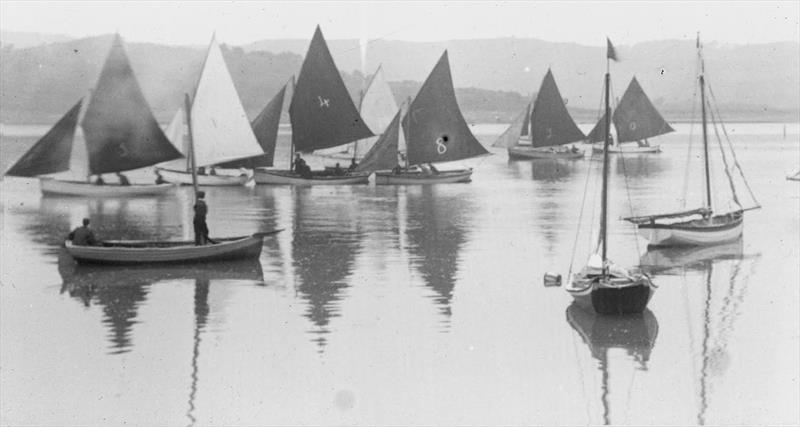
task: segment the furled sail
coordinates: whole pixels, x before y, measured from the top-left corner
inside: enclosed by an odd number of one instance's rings
[[[309,151],[337,146],[374,135],[361,118],[347,90],[325,42],[321,30],[317,27],[299,74],[289,110],[292,127],[292,141],[297,151]]]
[[[241,102],[216,39],[212,38],[196,89],[191,109],[191,128],[196,167],[207,166],[240,159],[264,155],[263,151],[257,140]]]
[[[82,126],[86,141],[89,157],[89,171],[93,174],[98,174],[130,170],[148,166],[180,157],[181,155],[169,141],[156,121],[137,82],[123,47],[121,38],[116,35],[92,96],[82,121]]]
[[[606,118],[605,112],[603,115],[586,137],[586,140],[593,143],[596,142],[601,142],[605,140],[605,136],[606,132],[604,132],[606,126],[605,122]]]
[[[481,145],[471,132],[457,104],[451,76],[447,51],[445,51],[410,105],[408,111],[403,119],[403,128],[406,139],[409,164],[455,161],[488,154],[487,150]]]
[[[532,145],[536,147],[543,147],[560,145],[581,140],[586,138],[568,113],[551,71],[548,69],[536,98],[531,115],[531,123]]]
[[[7,171],[5,175],[23,177],[30,177],[66,171],[70,166],[70,159],[78,117],[80,113],[82,100],[76,103],[56,124]]]
[[[263,154],[259,156],[220,164],[218,166],[225,168],[239,168],[241,167],[253,169],[257,167],[269,167],[274,165],[274,158],[281,115],[286,88],[285,84],[281,89],[269,102],[253,121],[251,125],[259,144],[263,150]]]
[[[618,137],[618,142],[626,142],[642,140],[674,131],[658,112],[652,104],[634,76],[612,116]]]
[[[392,169],[398,164],[399,134],[400,128],[399,124],[400,120],[400,111],[397,111],[393,120],[392,120],[376,142],[357,167],[356,171],[360,172]]]
[[[524,123],[529,123],[530,104],[528,104],[524,110],[515,118],[506,130],[495,141],[492,145],[494,147],[510,147],[517,144],[524,129]]]

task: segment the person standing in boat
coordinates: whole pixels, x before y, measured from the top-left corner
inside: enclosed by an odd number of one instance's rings
[[[116,173],[116,174],[118,178],[120,186],[129,186],[131,185],[129,179],[123,174],[119,172]]]
[[[303,160],[298,152],[293,163],[294,172],[299,174],[303,174],[307,165],[304,159]]]
[[[204,245],[212,240],[208,238],[209,232],[206,221],[208,210],[207,204],[204,199],[205,195],[205,191],[198,191],[196,194],[196,202],[194,206],[194,216],[193,223],[195,235],[195,245]]]
[[[76,246],[92,246],[98,244],[94,232],[89,228],[90,220],[89,218],[84,218],[82,222],[82,226],[78,227],[68,234],[68,239]]]

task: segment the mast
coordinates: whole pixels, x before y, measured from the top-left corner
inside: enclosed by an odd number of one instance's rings
[[[607,72],[605,75],[605,132],[604,139],[603,162],[602,194],[601,203],[601,233],[600,237],[602,241],[602,270],[604,276],[606,274],[607,246],[607,220],[608,198],[608,185],[609,135],[611,118],[609,97],[610,91],[610,61],[607,57]]]
[[[702,50],[699,39],[699,35],[698,33],[697,45],[698,51],[698,55],[700,62],[700,72],[699,81],[701,96],[702,131],[703,136],[704,158],[705,173],[706,193],[706,205],[711,212],[712,206],[710,183],[709,156],[708,151],[707,125],[706,110],[704,72],[704,63],[702,55]]]
[[[192,181],[195,203],[197,198],[198,186],[196,170],[196,161],[195,157],[193,135],[191,123],[191,99],[187,92],[185,95],[185,101],[186,119],[188,131],[188,139],[190,171],[192,176]]]
[[[359,106],[358,111],[360,115],[361,113],[365,92],[365,88],[363,88],[359,90]],[[354,140],[353,151],[353,161],[355,162],[357,158],[358,142],[360,140],[356,140],[355,142]]]
[[[294,145],[294,138],[290,138],[289,168],[289,172],[293,170]],[[296,76],[292,75],[291,82],[292,94],[292,98],[294,98],[296,91],[296,84],[295,77]],[[291,100],[290,103],[291,105]]]

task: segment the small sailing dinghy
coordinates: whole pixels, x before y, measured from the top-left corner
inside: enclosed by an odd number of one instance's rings
[[[434,163],[457,161],[490,154],[473,135],[458,106],[453,86],[447,50],[445,51],[420,89],[413,101],[409,103],[408,110],[403,118],[402,127],[406,140],[407,152],[405,169],[392,171],[376,171],[375,184],[428,184],[466,182],[471,180],[472,168],[443,171],[438,171],[429,165]],[[378,147],[380,140],[372,149],[383,149]],[[394,135],[386,140],[397,139]],[[365,158],[370,156],[369,152]]]
[[[112,184],[98,185],[88,182],[88,176],[119,172],[142,168],[181,157],[159,127],[141,91],[124,50],[121,37],[117,34],[113,40],[111,48],[95,87],[87,104],[82,100],[77,103],[27,152],[7,171],[6,175],[20,177],[40,177],[41,192],[45,194],[98,197],[139,196],[158,195],[175,189],[173,184],[137,185],[122,185]],[[64,179],[60,176],[46,176],[67,171],[70,179]],[[79,148],[79,144],[87,150],[85,156]]]
[[[221,50],[214,35],[211,41],[195,91],[191,113],[186,116],[192,118],[186,127],[194,143],[194,152],[197,157],[193,162],[197,167],[216,171],[216,166],[237,160],[263,156],[265,152],[259,143],[248,120],[222,54]],[[235,170],[233,174],[220,172],[215,174],[197,174],[198,185],[209,186],[229,186],[244,185],[251,178],[246,174]],[[168,166],[156,168],[158,172],[165,181],[188,185],[193,183],[192,173],[187,166],[184,170]],[[170,126],[169,132],[173,137],[173,144],[184,140],[184,126],[180,110]]]
[[[652,104],[636,78],[634,77],[623,95],[612,116],[617,135],[617,144],[610,143],[607,149],[604,143],[608,129],[606,117],[604,115],[588,135],[586,141],[593,144],[593,153],[602,153],[605,148],[612,153],[628,153],[635,154],[656,153],[661,151],[660,145],[652,145],[648,142],[650,138],[674,131]]]
[[[585,136],[572,119],[567,110],[550,69],[548,69],[536,98],[529,118],[526,118],[525,123],[529,123],[530,130],[524,125],[521,137],[518,143],[507,148],[510,159],[575,159],[584,157],[584,151],[575,147],[566,147],[565,144],[584,140]],[[524,138],[525,134],[529,135],[529,138]],[[530,145],[522,144],[529,141]]]
[[[657,287],[646,274],[636,269],[627,269],[614,264],[608,257],[608,246],[609,150],[603,150],[601,207],[600,216],[600,230],[597,244],[585,267],[571,277],[570,282],[565,289],[573,297],[575,302],[584,309],[593,310],[597,313],[619,315],[643,312]],[[605,105],[606,129],[610,124],[610,60],[616,60],[613,48],[609,40],[607,56],[607,72],[605,76]],[[545,277],[545,285],[549,285],[553,277],[549,273]],[[605,132],[605,149],[610,145],[609,134]],[[556,276],[557,285],[560,285],[560,276]]]
[[[280,230],[254,233],[250,236],[226,237],[210,239],[214,243],[210,244],[198,245],[191,241],[151,241],[107,240],[93,246],[75,245],[68,239],[65,243],[66,250],[78,263],[114,265],[122,265],[211,262],[253,258],[259,258],[262,249],[264,237],[277,234]],[[193,179],[194,194],[197,198],[198,184],[195,171],[196,165],[192,159],[190,170]],[[190,130],[188,145],[189,158],[196,159],[192,135]],[[191,123],[192,102],[186,93],[185,106],[188,113],[187,121]]]
[[[304,60],[294,89],[289,110],[292,130],[291,146],[289,164],[293,165],[294,152],[306,152],[345,145],[357,140],[374,136],[361,117],[346,88],[327,46],[319,25],[317,27]],[[297,173],[290,166],[290,170],[279,170],[259,167],[254,170],[254,179],[257,184],[278,185],[347,185],[368,183],[369,173],[350,172],[340,175],[322,171],[304,175]]]
[[[624,218],[636,225],[640,234],[649,241],[649,246],[679,246],[714,245],[734,241],[742,236],[744,211],[760,208],[745,178],[734,152],[730,140],[727,141],[731,154],[727,154],[717,132],[717,138],[726,175],[736,209],[725,213],[715,214],[712,204],[712,194],[707,123],[708,109],[712,114],[712,118],[716,118],[713,129],[717,130],[716,122],[720,117],[714,115],[710,99],[707,99],[707,83],[704,73],[704,63],[701,46],[698,38],[698,57],[700,74],[698,78],[701,106],[705,187],[705,204],[699,208],[680,212]],[[734,163],[750,193],[751,198],[755,203],[754,207],[743,208],[737,195],[733,178],[728,167],[728,155],[732,156]]]

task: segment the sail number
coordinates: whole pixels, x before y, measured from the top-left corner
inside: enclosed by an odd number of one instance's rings
[[[435,143],[436,145],[436,149],[438,154],[441,155],[445,154],[447,151],[447,147],[444,143],[448,141],[448,137],[446,135],[436,139]]]
[[[326,98],[322,98],[321,96],[318,96],[319,107],[322,108],[329,108],[330,106],[330,99]]]

